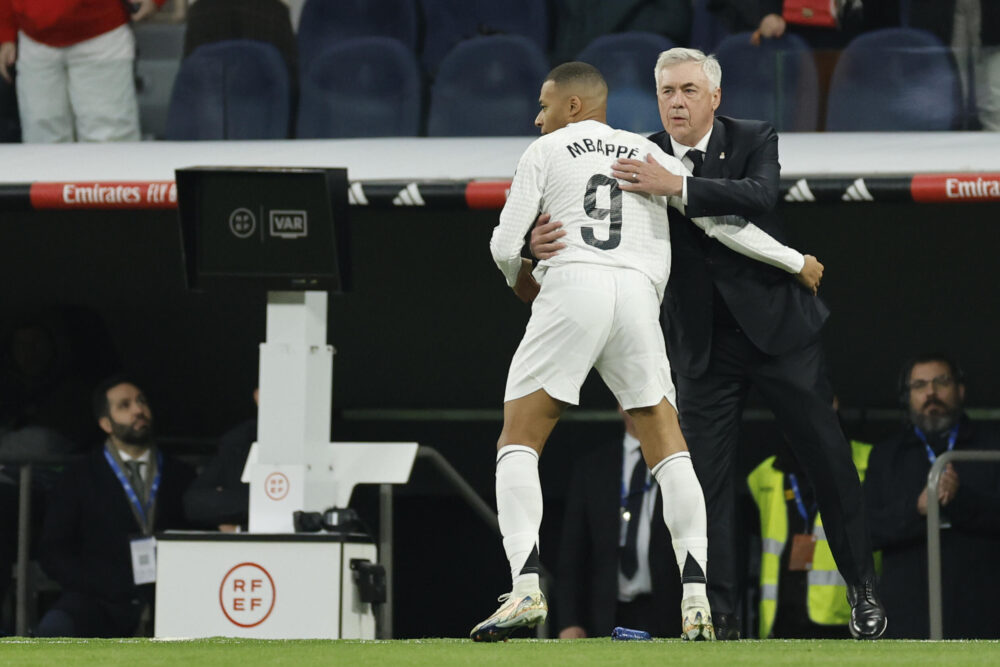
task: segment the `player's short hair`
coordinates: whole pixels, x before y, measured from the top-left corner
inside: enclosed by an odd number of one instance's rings
[[[698,49],[682,48],[678,47],[661,52],[657,60],[654,70],[654,77],[658,89],[660,84],[660,73],[662,69],[686,62],[693,62],[700,63],[703,71],[711,86],[712,91],[719,88],[721,84],[722,74],[721,65],[714,55],[707,55]]]
[[[558,86],[573,83],[579,83],[589,86],[593,86],[606,92],[608,88],[605,78],[597,68],[587,63],[576,61],[561,64],[551,70],[545,80],[551,80]]]

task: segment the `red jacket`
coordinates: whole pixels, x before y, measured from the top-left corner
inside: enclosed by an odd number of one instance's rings
[[[18,29],[35,40],[53,47],[69,46],[108,32],[126,23],[129,17],[121,0],[0,0],[0,43],[16,41]],[[167,0],[154,0],[160,7]]]

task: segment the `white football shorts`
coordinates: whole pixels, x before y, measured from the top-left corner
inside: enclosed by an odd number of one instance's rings
[[[541,291],[534,301],[524,336],[511,362],[504,398],[505,402],[522,397],[541,389],[557,400],[576,405],[579,401],[579,391],[591,368],[595,367],[624,409],[656,405],[665,397],[676,408],[676,398],[659,318],[659,298],[650,279],[637,270],[573,263],[548,268],[543,277]]]

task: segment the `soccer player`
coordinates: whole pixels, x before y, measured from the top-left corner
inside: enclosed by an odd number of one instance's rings
[[[499,524],[513,579],[512,592],[500,597],[501,608],[470,631],[475,641],[502,641],[517,627],[532,627],[546,618],[548,606],[539,586],[538,536],[542,515],[542,497],[538,474],[538,458],[565,405],[578,403],[579,388],[594,366],[635,423],[644,458],[663,494],[663,512],[682,577],[683,639],[714,640],[714,631],[706,591],[707,540],[704,498],[677,420],[675,392],[659,323],[659,306],[669,274],[670,247],[665,198],[622,192],[610,166],[619,157],[642,159],[649,155],[676,173],[687,173],[684,165],[641,136],[606,126],[607,85],[599,72],[590,65],[574,62],[555,67],[542,85],[536,122],[543,134],[521,156],[509,196],[491,240],[492,256],[519,297],[533,302],[531,318],[510,367],[505,394],[504,421],[496,459],[496,488]],[[814,290],[822,272],[822,264],[779,243],[743,218],[698,219],[705,232],[744,253],[795,273],[807,288]],[[520,257],[523,238],[541,210],[564,223],[566,248],[536,269],[542,287],[534,281],[529,261]]]

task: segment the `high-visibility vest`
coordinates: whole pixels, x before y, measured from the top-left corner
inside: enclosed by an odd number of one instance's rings
[[[789,537],[787,506],[784,484],[784,473],[772,467],[776,457],[770,457],[758,466],[748,477],[748,484],[758,508],[760,517],[762,546],[760,580],[759,637],[764,638],[769,636],[776,616],[782,551]],[[807,574],[807,607],[810,621],[824,625],[845,625],[849,622],[851,610],[846,598],[846,584],[838,571],[827,541],[821,519],[817,512],[812,535],[816,538],[812,567]],[[863,482],[871,448],[870,444],[851,441],[852,458]]]

